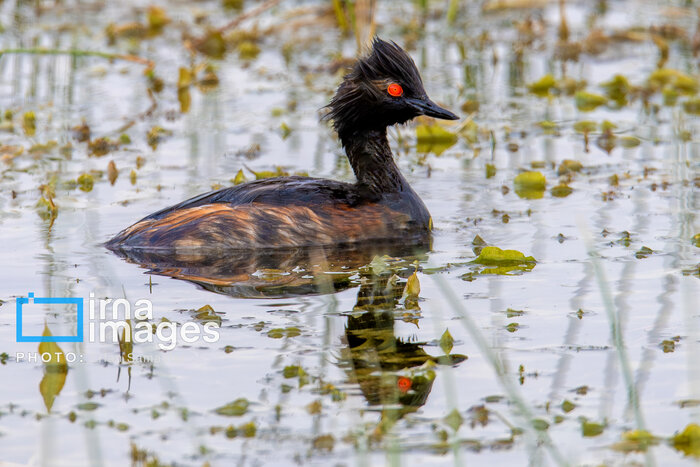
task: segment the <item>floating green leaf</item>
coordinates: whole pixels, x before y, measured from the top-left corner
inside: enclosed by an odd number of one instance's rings
[[[163,128],[159,126],[153,126],[147,133],[147,143],[153,150],[157,149],[158,144],[160,143],[165,136],[172,135],[172,131]]]
[[[170,19],[163,8],[156,6],[150,6],[147,11],[147,21],[149,28],[151,32],[156,33],[161,31],[163,27],[170,23]]]
[[[515,250],[502,250],[497,247],[487,246],[482,249],[478,258],[471,263],[481,264],[489,267],[479,270],[478,274],[490,274],[505,275],[513,273],[519,273],[531,270],[535,266],[536,262],[534,258],[530,256],[526,256]]]
[[[94,179],[92,175],[87,173],[82,173],[77,179],[77,184],[80,190],[85,192],[89,192],[93,189],[94,183]]]
[[[447,328],[440,339],[439,344],[441,348],[445,354],[449,354],[453,348],[454,340]]]
[[[622,434],[622,438],[629,441],[637,441],[657,439],[656,437],[649,432],[645,430],[631,430],[633,431],[628,431]]]
[[[675,106],[678,100],[679,95],[678,91],[671,87],[667,86],[663,88],[662,93],[663,105],[670,107]]]
[[[119,142],[113,141],[106,137],[102,137],[88,142],[88,149],[91,156],[99,157],[103,156],[107,154],[111,151],[119,148]]]
[[[38,156],[45,155],[49,153],[59,145],[55,140],[51,140],[43,144],[38,143],[31,146],[28,151],[31,155]]]
[[[654,90],[658,91],[665,86],[669,86],[673,89],[683,94],[690,95],[694,94],[698,92],[698,83],[696,79],[678,70],[661,68],[656,70],[651,73],[648,79],[649,86]]]
[[[280,123],[280,128],[281,136],[283,140],[288,138],[292,132],[292,131],[291,127],[285,122]]]
[[[484,265],[508,266],[513,265],[531,264],[537,261],[531,256],[526,256],[522,253],[516,250],[503,250],[500,248],[493,246],[487,246],[482,249],[480,255],[472,262]]]
[[[220,315],[216,314],[215,310],[208,304],[201,307],[194,312],[194,317],[198,320],[204,322],[211,322],[216,323],[220,326],[222,322],[222,319]]]
[[[438,156],[456,143],[458,138],[456,134],[448,131],[439,125],[419,125],[416,129],[416,137],[417,143],[416,150],[420,153],[426,153],[431,152]]]
[[[638,429],[625,432],[622,435],[622,441],[614,444],[612,448],[618,451],[625,452],[642,452],[646,451],[648,447],[655,445],[659,443],[660,439],[647,431]]]
[[[633,148],[638,146],[641,144],[641,140],[638,138],[634,136],[624,136],[620,138],[620,142],[623,147],[628,148]]]
[[[574,190],[566,183],[561,183],[556,186],[551,188],[550,192],[551,192],[552,196],[561,198],[569,196]]]
[[[602,424],[591,422],[585,419],[583,419],[581,424],[582,436],[587,437],[594,437],[598,436],[604,432],[605,426]]]
[[[453,431],[457,431],[460,427],[463,424],[464,420],[462,416],[457,409],[453,409],[444,419],[445,424],[450,427]]]
[[[468,114],[474,113],[478,111],[480,106],[480,105],[479,101],[472,99],[468,99],[461,105],[460,109],[464,112]]]
[[[313,449],[317,451],[330,452],[333,450],[335,443],[335,438],[330,433],[325,435],[321,435],[316,437],[312,440],[312,445]]]
[[[198,40],[194,41],[194,46],[197,51],[211,58],[220,59],[224,56],[227,50],[226,41],[225,41],[221,32],[217,30],[213,30],[208,32],[205,36]]]
[[[239,433],[244,437],[250,438],[255,437],[257,430],[255,423],[251,421],[242,425],[239,428]]]
[[[277,339],[285,337],[295,337],[301,335],[300,329],[296,327],[290,327],[288,328],[274,328],[268,331],[268,337],[272,338]]]
[[[415,299],[419,297],[420,291],[420,282],[415,271],[408,279],[405,288],[404,292],[407,297]]]
[[[551,74],[547,74],[541,78],[537,81],[527,85],[529,92],[539,97],[546,97],[550,95],[550,91],[556,87],[556,80]]]
[[[575,104],[578,109],[584,112],[592,111],[598,107],[607,103],[607,97],[583,91],[580,91],[575,94]]]
[[[513,182],[515,191],[518,196],[525,199],[539,199],[543,197],[546,186],[546,178],[540,171],[527,171],[517,175]]]
[[[700,425],[692,423],[687,425],[683,431],[675,435],[671,438],[671,442],[674,448],[682,452],[686,455],[696,457],[700,457]]]
[[[685,112],[694,115],[700,115],[700,98],[695,98],[697,99],[691,99],[687,101],[683,102],[683,108]]]
[[[42,395],[46,409],[50,413],[55,399],[60,393],[65,384],[68,368],[64,352],[55,342],[41,342],[38,347],[38,351],[42,358],[44,365],[44,374],[39,385],[40,394]],[[52,335],[46,323],[41,336],[48,337]]]
[[[605,120],[601,122],[600,127],[602,132],[604,133],[608,133],[617,128],[617,125],[612,122],[611,123],[609,120]]]
[[[485,166],[485,170],[486,176],[487,179],[492,178],[496,173],[496,168],[494,164],[487,163]]]
[[[227,9],[240,10],[244,7],[245,0],[222,0],[222,6]]]
[[[243,41],[237,45],[236,49],[241,60],[252,60],[256,58],[259,54],[261,50],[259,46],[255,42],[249,41]]]
[[[295,365],[289,365],[291,366],[286,366],[283,370],[283,377],[286,378],[292,378],[305,375],[306,373],[301,366]]]
[[[526,313],[525,312],[524,310],[518,310],[510,308],[509,308],[505,310],[505,313],[508,318],[519,317],[517,316],[522,316]]]
[[[36,117],[34,112],[31,111],[24,113],[22,122],[24,131],[27,136],[33,136],[36,131]]]
[[[654,253],[652,249],[642,245],[641,249],[636,252],[635,253],[635,257],[638,259],[643,259]]]
[[[233,185],[238,185],[247,181],[243,171],[244,170],[240,169],[239,170],[236,175],[232,181]]]
[[[574,410],[576,406],[574,403],[568,400],[564,400],[561,406],[562,410],[566,413],[568,413]]]
[[[90,140],[91,131],[88,125],[84,119],[81,124],[73,127],[71,129],[73,136],[78,142],[84,142]]]
[[[668,339],[667,340],[663,340],[660,345],[661,348],[664,353],[671,353],[675,351],[676,342],[674,340]]]
[[[88,411],[93,411],[100,407],[100,404],[93,402],[86,402],[84,403],[78,404],[77,407],[79,410]]]
[[[598,127],[597,122],[584,120],[585,121],[579,121],[574,123],[573,127],[576,132],[586,134],[596,131]]]
[[[551,121],[545,120],[546,121],[542,121],[538,122],[538,126],[542,129],[545,134],[556,134],[558,127],[557,123]]]
[[[285,171],[281,166],[277,166],[274,171],[254,171],[248,168],[255,176],[257,180],[289,175],[289,172]]]
[[[190,107],[191,103],[191,93],[189,87],[182,87],[177,90],[178,101],[180,105],[180,112],[184,114],[189,112]]]
[[[234,401],[227,404],[216,409],[215,408],[215,412],[220,415],[227,416],[240,416],[244,415],[247,411],[249,406],[249,401],[244,398],[239,398]]]
[[[535,430],[540,431],[547,431],[550,425],[547,421],[540,418],[537,418],[532,420],[532,425]]]
[[[630,90],[630,85],[626,77],[622,75],[616,74],[610,81],[602,83],[601,86],[605,91],[607,97],[615,102],[618,106],[623,107],[627,102],[627,96]]]
[[[560,164],[557,169],[557,174],[561,176],[561,175],[565,175],[570,173],[574,173],[578,172],[582,170],[583,166],[579,161],[568,159],[564,159]]]
[[[125,423],[116,423],[113,427],[119,431],[128,431],[129,427],[129,425]]]

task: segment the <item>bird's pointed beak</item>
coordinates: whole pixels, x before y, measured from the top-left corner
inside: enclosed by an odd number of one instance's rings
[[[409,100],[410,105],[417,111],[419,115],[423,115],[435,118],[450,120],[457,120],[460,118],[453,113],[439,106],[427,97],[420,99],[415,98]]]

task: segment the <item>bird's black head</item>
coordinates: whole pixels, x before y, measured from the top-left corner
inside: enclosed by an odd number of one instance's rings
[[[424,90],[422,80],[414,62],[406,52],[393,42],[387,42],[375,37],[370,54],[357,61],[350,73],[346,75],[329,105],[330,111],[326,118],[332,119],[334,128],[343,141],[357,131],[380,130],[397,123],[403,123],[420,115],[450,120],[459,119],[456,115],[431,101]]]

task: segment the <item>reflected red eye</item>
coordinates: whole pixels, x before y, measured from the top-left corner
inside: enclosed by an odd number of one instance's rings
[[[398,97],[402,95],[403,94],[403,90],[401,86],[396,83],[392,83],[388,86],[387,91],[391,96]]]
[[[411,389],[412,383],[411,379],[403,376],[398,378],[397,385],[399,389],[402,393],[406,393],[407,392]]]

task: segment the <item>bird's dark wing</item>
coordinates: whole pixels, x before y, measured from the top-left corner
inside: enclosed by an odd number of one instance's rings
[[[290,176],[259,180],[199,195],[177,204],[153,213],[141,220],[159,219],[177,210],[217,203],[223,203],[233,206],[237,206],[258,203],[274,206],[291,205],[301,205],[310,206],[331,203],[338,203],[353,206],[360,202],[363,197],[355,185],[331,180],[296,176]]]

